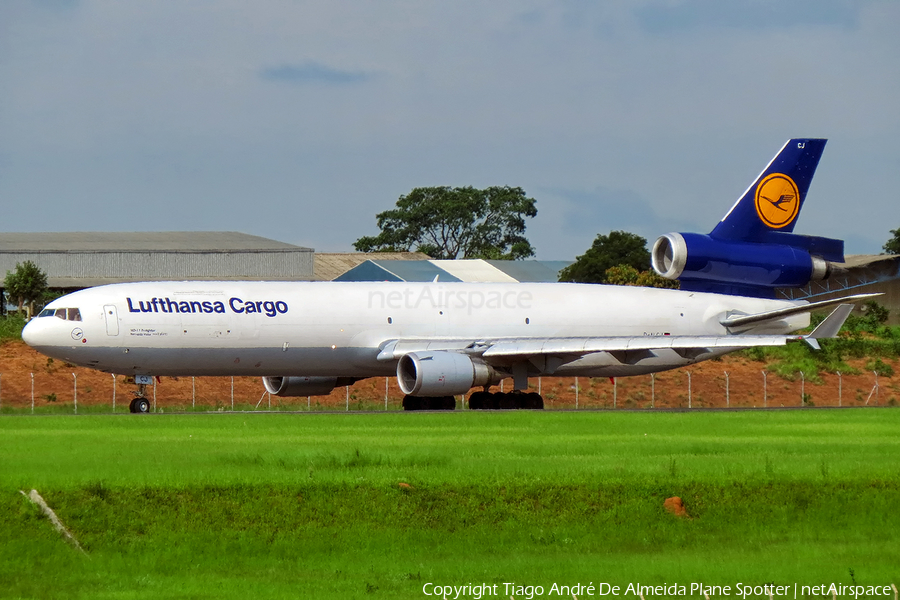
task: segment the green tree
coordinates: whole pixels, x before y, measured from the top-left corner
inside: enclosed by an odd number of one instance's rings
[[[520,187],[488,187],[482,190],[469,187],[435,187],[415,188],[408,194],[399,198],[396,208],[376,214],[378,228],[382,231],[378,235],[361,237],[354,244],[355,250],[363,252],[396,251],[419,251],[437,259],[476,258],[487,259],[523,259],[534,255],[534,249],[524,236],[526,217],[534,217],[537,213],[534,199],[528,197]]]
[[[28,305],[29,319],[34,311],[34,303],[41,300],[47,292],[47,276],[34,262],[27,260],[22,263],[17,263],[14,273],[7,271],[4,281],[5,293],[9,299],[17,304],[19,313],[22,313],[23,306]]]
[[[613,285],[637,285],[637,281],[640,273],[637,269],[629,265],[622,264],[611,267],[604,272],[604,282]]]
[[[652,270],[640,271],[630,265],[620,264],[606,270],[604,275],[605,279],[605,283],[613,285],[625,285],[643,287],[650,287],[674,289],[679,289],[679,282],[675,280],[669,280],[662,277]]]
[[[591,247],[582,255],[578,256],[575,262],[561,271],[560,276],[560,281],[589,283],[607,283],[606,273],[611,267],[626,266],[632,267],[637,272],[650,270],[650,253],[646,247],[646,239],[636,234],[623,231],[612,231],[607,235],[598,234]]]
[[[844,329],[853,332],[860,332],[875,333],[887,322],[890,312],[888,308],[874,300],[868,300],[860,308],[861,315],[851,314],[847,319]]]
[[[894,236],[884,244],[883,249],[886,253],[891,254],[900,254],[900,228],[889,231]]]
[[[667,279],[661,276],[655,271],[651,269],[640,273],[639,274],[635,285],[642,287],[650,287],[670,289],[680,289],[680,282],[677,280],[673,280]]]

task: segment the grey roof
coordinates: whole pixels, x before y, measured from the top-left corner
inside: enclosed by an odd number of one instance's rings
[[[200,231],[196,232],[45,232],[23,233],[0,233],[0,252],[142,252],[153,251],[178,252],[271,251],[312,251],[311,249],[252,235],[235,232]]]
[[[334,281],[396,281],[419,282],[432,282],[437,275],[440,282],[457,282],[461,280],[427,260],[367,260],[337,277]]]
[[[487,260],[491,265],[520,282],[559,282],[559,272],[564,268],[570,265],[572,261],[504,260]]]
[[[250,281],[308,281],[310,278],[294,277],[280,277],[267,275],[260,277],[242,275],[238,276],[230,275],[216,275],[207,277],[200,276],[178,277],[90,277],[86,278],[78,277],[48,277],[48,287],[52,289],[60,289],[71,290],[112,284],[138,282],[153,282],[186,281],[233,281],[237,282]],[[0,279],[0,289],[4,280]]]
[[[459,282],[461,280],[448,272],[438,267],[430,261],[395,261],[373,260],[371,262],[394,275],[398,277],[403,281],[412,282],[428,282],[433,281],[437,276],[441,282]]]
[[[557,282],[559,270],[570,264],[570,261],[514,261],[467,259],[455,260],[380,260],[373,257],[335,278],[336,281],[395,281],[430,282],[438,275],[440,282],[507,282],[511,281],[528,282]]]
[[[388,252],[366,253],[357,252],[355,253],[316,253],[314,257],[314,271],[315,279],[319,281],[331,281],[368,260],[428,260],[430,256],[419,252]]]
[[[880,254],[878,255],[845,255],[845,263],[836,263],[846,268],[856,268],[889,261],[900,261],[900,255]]]

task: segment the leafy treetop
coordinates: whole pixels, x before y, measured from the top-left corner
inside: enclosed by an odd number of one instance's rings
[[[561,271],[560,276],[560,281],[587,283],[607,283],[607,270],[622,265],[631,267],[638,272],[650,270],[650,253],[646,247],[646,239],[636,234],[618,230],[611,231],[608,235],[598,234],[591,247],[582,255],[578,256],[575,262]]]
[[[680,283],[676,280],[667,279],[659,275],[653,270],[639,271],[631,265],[622,264],[609,268],[605,273],[605,283],[613,285],[625,285],[643,287],[650,287],[674,289],[679,289]]]
[[[18,304],[19,313],[27,302],[32,312],[34,303],[41,300],[47,291],[47,276],[33,261],[27,260],[22,263],[17,263],[14,273],[7,271],[4,281],[5,292],[9,299]]]
[[[900,254],[900,228],[889,231],[894,236],[886,242],[883,247],[884,251],[889,254]]]
[[[394,209],[376,214],[377,223],[381,231],[378,235],[361,237],[354,244],[355,250],[363,252],[396,251],[419,251],[437,259],[478,258],[485,259],[523,259],[534,255],[534,249],[524,236],[526,217],[534,217],[537,213],[534,199],[528,198],[522,188],[503,186],[480,190],[472,187],[433,187],[415,188],[408,194],[399,198]]]

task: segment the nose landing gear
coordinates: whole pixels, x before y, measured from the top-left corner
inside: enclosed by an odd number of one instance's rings
[[[138,384],[138,390],[134,392],[135,398],[130,402],[129,409],[131,413],[149,413],[151,406],[149,401],[145,396],[146,384]]]
[[[141,397],[137,397],[132,400],[129,407],[131,413],[150,413],[150,402],[145,398]]]

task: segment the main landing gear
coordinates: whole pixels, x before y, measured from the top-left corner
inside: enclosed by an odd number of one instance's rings
[[[145,396],[146,384],[138,384],[138,389],[135,393],[135,398],[130,402],[129,409],[131,413],[149,413],[151,406],[149,401]]]
[[[469,409],[474,410],[536,409],[544,409],[544,404],[543,399],[540,394],[533,392],[522,392],[516,391],[508,393],[498,392],[493,393],[484,391],[473,392],[469,397]]]
[[[521,392],[515,391],[510,393],[478,391],[473,393],[469,397],[469,409],[474,410],[538,409],[544,409],[543,398],[539,394],[532,392]],[[454,410],[456,405],[455,397],[451,396],[439,397],[423,397],[406,395],[402,403],[403,409],[407,411],[424,410]]]
[[[426,397],[407,395],[402,402],[403,409],[407,411],[426,410],[455,410],[456,400],[454,396],[434,397]]]

